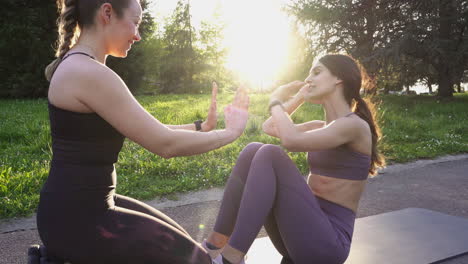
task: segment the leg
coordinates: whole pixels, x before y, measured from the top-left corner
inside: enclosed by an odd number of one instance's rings
[[[264,144],[258,143],[250,143],[244,148],[240,154],[229,178],[227,182],[222,201],[214,228],[214,232],[209,235],[208,241],[216,247],[221,248],[225,245],[234,228],[235,222],[244,190],[244,185],[246,181],[252,160],[257,150]]]
[[[109,210],[103,215],[97,219],[95,226],[90,226],[86,228],[91,232],[85,232],[84,236],[77,237],[77,244],[65,247],[66,255],[72,263],[112,263],[116,264],[125,263],[169,263],[180,264],[184,263],[203,264],[211,264],[211,259],[206,252],[194,240],[184,233],[160,219],[139,212],[118,207],[116,207],[112,210]],[[75,249],[80,246],[80,250]]]
[[[123,195],[115,194],[114,199],[116,206],[139,212],[150,215],[163,221],[174,227],[189,236],[188,232],[172,219],[163,213],[156,209],[142,202],[132,198]]]
[[[266,231],[269,237],[276,249],[283,257],[281,264],[291,264],[293,263],[285,246],[277,225],[276,218],[274,214],[273,209],[268,215],[264,225]]]
[[[339,248],[337,234],[326,214],[321,210],[320,205],[295,165],[286,154],[278,146],[264,145],[257,151],[251,165],[234,230],[230,239],[228,245],[241,252],[246,253],[271,211],[273,211],[277,220],[278,230],[290,256],[295,263],[309,263],[312,259],[320,263],[334,263],[336,252]]]

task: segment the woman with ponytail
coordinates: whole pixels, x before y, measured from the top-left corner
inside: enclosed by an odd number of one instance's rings
[[[296,81],[278,88],[271,96],[269,107],[272,116],[262,125],[266,134],[279,138],[284,149],[295,152],[307,152],[310,172],[305,180],[294,163],[279,146],[259,143],[250,143],[241,153],[228,181],[219,214],[213,231],[203,244],[216,264],[233,264],[244,263],[243,258],[263,225],[275,247],[283,257],[282,264],[291,263],[299,264],[320,263],[335,264],[344,263],[348,256],[353,233],[354,223],[359,201],[369,175],[375,175],[378,168],[384,166],[385,162],[377,147],[380,136],[372,105],[361,98],[360,91],[365,82],[365,73],[351,57],[343,55],[327,55],[317,60],[305,82]],[[300,124],[294,124],[289,116],[305,102],[322,105],[325,113],[325,120],[315,120]]]
[[[51,128],[53,156],[48,177],[41,191],[37,217],[38,231],[48,256],[57,263],[67,261],[74,264],[85,263],[160,263],[183,264],[190,263],[211,264],[211,259],[205,250],[177,223],[159,211],[141,202],[115,193],[117,175],[114,167],[125,138],[134,141],[154,154],[167,158],[200,154],[231,143],[243,133],[247,121],[248,95],[239,88],[233,103],[224,109],[226,129],[216,131],[216,96],[217,86],[213,82],[213,94],[207,120],[185,125],[165,125],[147,112],[138,102],[118,75],[105,65],[107,56],[125,58],[132,45],[140,40],[138,27],[142,19],[142,10],[138,0],[57,0],[60,13],[59,22],[59,41],[56,54],[57,59],[46,68],[46,76],[50,83],[48,94],[48,103]]]

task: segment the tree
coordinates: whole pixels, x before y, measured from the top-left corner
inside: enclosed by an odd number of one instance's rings
[[[375,77],[381,66],[377,60],[372,56],[378,49],[386,44],[385,40],[380,33],[384,31],[389,30],[386,22],[399,10],[399,4],[392,0],[362,0],[346,1],[332,0],[328,1],[314,0],[296,0],[287,9],[289,13],[296,17],[298,21],[306,30],[306,36],[310,39],[314,49],[318,52],[345,52],[360,61],[366,69],[371,78]]]
[[[382,79],[394,79],[395,72],[388,72],[387,69],[398,70],[399,79],[410,80],[404,76],[414,76],[413,80],[428,78],[433,78],[433,69],[437,73],[436,81],[439,86],[438,95],[444,97],[452,96],[453,84],[461,78],[463,71],[467,66],[466,60],[468,44],[467,31],[468,21],[468,2],[461,0],[435,0],[431,1],[417,0],[364,0],[342,1],[296,0],[288,9],[309,31],[308,36],[315,36],[315,48],[329,52],[346,52],[360,61],[368,71],[371,77],[376,76],[382,77],[381,73],[389,73]],[[420,66],[424,64],[432,67]]]
[[[436,79],[439,87],[438,92],[438,96],[443,97],[452,97],[454,84],[459,84],[464,70],[468,65],[468,6],[467,1],[455,0],[419,1],[408,1],[411,14],[416,18],[409,22],[403,36],[393,44],[393,50],[399,53],[404,53],[418,59],[421,59],[434,68],[437,74]]]
[[[288,46],[289,46],[287,58],[287,65],[285,65],[284,70],[279,77],[278,83],[284,84],[285,83],[292,80],[299,80],[303,78],[308,75],[310,69],[314,59],[316,55],[316,50],[311,47],[310,41],[301,34],[301,30],[297,24],[293,24],[292,29],[289,34],[288,41],[289,39]],[[270,88],[276,88],[275,86]]]
[[[52,45],[56,38],[56,15],[57,9],[54,1],[48,1],[4,0],[0,12],[0,34],[2,37],[0,41],[0,77],[1,81],[0,90],[0,97],[18,98],[21,97],[37,97],[46,95],[48,84],[44,76],[44,69],[53,59],[54,50]]]
[[[193,74],[194,74],[196,58],[195,52],[192,44],[194,40],[194,29],[191,24],[190,3],[183,0],[179,0],[172,15],[166,23],[164,30],[165,51],[164,54],[164,64],[162,68],[161,76],[163,84],[162,93],[173,92],[186,92],[190,90],[192,83]]]
[[[197,33],[198,37],[194,46],[197,56],[197,64],[200,69],[194,77],[195,86],[198,86],[198,90],[206,92],[211,92],[211,82],[216,81],[220,87],[225,87],[232,84],[233,80],[231,75],[224,66],[226,60],[227,50],[222,45],[224,34],[225,24],[221,20],[219,9],[217,9],[209,22],[205,21],[201,21],[201,28]]]

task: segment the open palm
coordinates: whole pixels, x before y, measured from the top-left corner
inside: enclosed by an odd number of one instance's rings
[[[206,132],[215,129],[217,125],[217,99],[218,87],[216,82],[212,82],[212,94],[211,103],[208,112],[207,119],[201,124],[202,128],[202,131]]]

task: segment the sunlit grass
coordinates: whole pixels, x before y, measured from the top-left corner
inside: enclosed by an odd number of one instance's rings
[[[268,100],[267,95],[252,95],[249,121],[245,133],[232,144],[200,156],[175,158],[167,160],[157,157],[136,144],[126,140],[117,165],[118,181],[118,193],[141,199],[148,199],[177,192],[195,190],[224,185],[240,151],[251,141],[278,144],[278,140],[261,133],[261,125],[267,117],[266,107]],[[0,218],[28,215],[36,209],[40,189],[47,176],[51,157],[51,142],[46,99],[38,100],[0,100]],[[458,95],[451,102],[437,102],[434,98],[425,96],[410,97],[396,96],[382,96],[383,103],[380,107],[384,137],[381,147],[389,162],[404,162],[421,158],[432,158],[441,155],[468,152],[468,122],[467,118],[468,106],[468,94]],[[147,110],[164,123],[173,124],[189,123],[206,116],[209,103],[209,95],[163,95],[137,97]],[[322,119],[323,115],[320,107],[306,104],[295,115],[293,119],[298,123],[313,119]],[[224,93],[218,96],[220,118],[218,124],[219,129],[224,125],[222,110],[232,99],[232,95]],[[304,153],[289,153],[304,174],[308,171]]]

